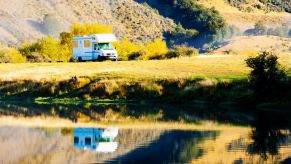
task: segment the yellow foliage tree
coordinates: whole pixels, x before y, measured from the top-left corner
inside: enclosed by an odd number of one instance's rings
[[[100,24],[98,23],[86,23],[82,24],[78,23],[73,23],[71,27],[71,30],[72,36],[79,36],[95,34],[108,33],[112,33],[113,31],[113,30],[112,26]]]
[[[70,32],[62,32],[60,35],[61,44],[64,45],[65,45],[71,49],[72,45],[71,46],[72,40],[72,38],[76,36],[81,36],[95,34],[108,33],[112,33],[113,31],[113,30],[112,26],[108,25],[105,25],[97,23],[86,23],[82,24],[78,23],[73,23],[71,27]]]
[[[143,59],[147,60],[148,59],[152,56],[165,54],[166,53],[168,52],[168,48],[167,47],[166,42],[161,39],[157,39],[153,41],[146,44],[145,46],[146,50],[146,54]]]
[[[126,38],[125,37],[122,41],[114,43],[114,45],[119,55],[119,59],[122,60],[128,60],[130,55],[131,55],[134,53],[140,54],[139,59],[147,60],[151,58],[152,56],[161,55],[162,55],[168,52],[168,48],[167,47],[166,42],[161,39],[157,39],[151,42],[149,42],[145,44],[138,44],[131,42]]]
[[[71,56],[71,55],[69,47],[61,45],[59,40],[55,40],[54,38],[50,37],[46,37],[40,41],[40,47],[41,52],[40,52],[44,57],[45,58],[51,61],[69,61]]]
[[[114,45],[117,51],[119,56],[119,60],[128,60],[129,55],[133,53],[138,52],[143,53],[145,50],[145,46],[142,44],[136,44],[132,42],[131,42],[126,38],[125,37],[122,41],[114,43],[113,45]]]

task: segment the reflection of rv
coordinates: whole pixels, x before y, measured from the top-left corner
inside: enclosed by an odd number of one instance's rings
[[[107,59],[112,60],[117,60],[117,52],[113,46],[112,43],[117,41],[115,35],[111,34],[94,34],[90,36],[78,37],[74,37],[73,40],[73,59],[76,60],[80,61],[84,61],[91,60],[89,61],[95,60],[99,60],[99,61]]]
[[[118,144],[117,142],[113,142],[115,138],[116,138],[118,134],[118,130],[117,128],[109,129],[105,129],[87,128],[75,128],[74,131],[74,147],[77,148],[81,148],[87,150],[92,150],[98,152],[108,153],[116,151]]]

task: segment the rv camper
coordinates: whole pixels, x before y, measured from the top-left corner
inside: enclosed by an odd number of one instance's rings
[[[72,45],[73,49],[73,59],[79,61],[93,61],[112,60],[116,61],[118,57],[117,51],[115,49],[112,44],[112,43],[117,41],[115,35],[111,34],[94,34],[90,36],[78,37],[73,37]]]
[[[107,129],[87,128],[74,128],[74,147],[80,149],[89,150],[101,153],[111,153],[116,151],[118,146],[118,143],[114,141],[118,134],[118,130],[117,128]]]

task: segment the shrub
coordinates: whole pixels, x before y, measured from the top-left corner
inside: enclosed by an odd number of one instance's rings
[[[6,49],[2,48],[4,49],[0,49],[0,63],[22,63],[26,61],[26,58],[23,56],[22,55],[17,49],[13,48],[4,48]]]
[[[148,60],[160,60],[165,59],[165,54],[152,54],[154,55],[150,55],[148,58]]]
[[[126,38],[125,37],[122,41],[114,43],[114,45],[119,55],[119,60],[128,60],[141,59],[145,60],[161,58],[156,56],[161,56],[167,52],[168,51],[167,47],[166,42],[160,39],[157,39],[151,42],[149,42],[145,44],[139,44],[131,42]]]
[[[70,51],[67,46],[63,46],[61,45],[59,40],[56,40],[51,37],[47,37],[47,38],[42,39],[40,43],[41,49],[40,53],[46,58],[50,61],[54,62],[61,61],[68,62],[71,56],[71,55]]]
[[[198,35],[199,32],[197,30],[193,29],[186,29],[179,23],[176,27],[174,31],[171,32],[171,36],[176,37],[182,37],[191,38],[197,35]]]
[[[173,49],[169,51],[165,54],[165,58],[175,58],[184,56],[188,56],[189,57],[194,55],[198,55],[199,53],[197,49],[185,46],[186,45],[181,45],[183,46],[177,46],[173,47]]]
[[[168,50],[166,43],[166,42],[161,39],[157,39],[151,42],[148,42],[145,46],[146,53],[144,57],[142,58],[145,59],[149,59],[154,57],[155,56],[159,56],[165,54]]]
[[[268,52],[262,52],[259,56],[255,57],[248,58],[246,61],[247,66],[251,68],[252,68],[252,70],[250,74],[250,83],[256,97],[260,99],[264,99],[268,96],[275,96],[276,94],[284,92],[284,90],[282,90],[283,83],[286,81],[287,77],[285,71],[281,69],[278,63],[278,57],[273,54],[274,53]]]
[[[31,43],[24,43],[20,49],[20,52],[25,56],[27,57],[28,61],[33,62],[56,62],[61,61],[66,62],[70,60],[71,54],[69,47],[65,46],[66,45],[61,45],[59,40],[56,40],[51,37],[46,37],[37,42]]]
[[[254,35],[262,35],[266,34],[267,30],[267,28],[263,23],[262,21],[258,21],[255,25],[254,30]]]
[[[119,56],[119,60],[129,60],[129,56],[135,53],[137,53],[144,54],[145,50],[145,46],[142,44],[136,44],[132,42],[131,42],[126,38],[125,38],[120,41],[112,44],[115,46],[115,47],[117,51]]]
[[[144,54],[144,52],[139,51],[137,52],[132,52],[132,53],[128,55],[128,60],[136,60],[143,56]]]

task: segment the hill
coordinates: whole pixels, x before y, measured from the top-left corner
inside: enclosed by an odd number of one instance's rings
[[[214,51],[215,54],[230,54],[232,53],[237,54],[241,54],[252,53],[256,51],[265,51],[263,50],[278,52],[276,53],[291,54],[291,38],[286,38],[275,36],[239,36],[241,37],[236,37],[231,40],[224,46]]]
[[[28,40],[37,39],[47,35],[57,36],[61,32],[67,30],[70,26],[72,22],[87,22],[85,23],[95,22],[113,25],[114,31],[119,37],[124,36],[136,42],[143,42],[162,37],[163,32],[173,29],[176,25],[169,19],[167,19],[157,14],[153,10],[131,0],[122,0],[114,1],[100,0],[96,1],[88,0],[17,0],[6,1],[0,0],[0,42],[13,45]]]
[[[264,3],[260,2],[265,0],[198,0],[198,4],[199,3],[209,8],[214,7],[219,11],[224,18],[228,24],[237,26],[238,27],[243,31],[253,27],[256,22],[261,21],[267,26],[270,27],[279,26],[282,24],[286,24],[290,26],[291,26],[291,14],[283,11],[273,10],[268,10],[268,9]],[[280,7],[280,4],[277,4],[277,7]],[[262,7],[257,7],[260,6]]]
[[[126,37],[135,42],[145,42],[153,40],[157,38],[165,37],[169,45],[181,44],[185,43],[201,49],[204,45],[213,42],[212,35],[225,25],[223,19],[229,25],[239,29],[241,33],[253,28],[255,23],[260,21],[268,28],[276,28],[285,24],[291,28],[291,15],[288,7],[289,3],[275,3],[271,0],[197,0],[177,1],[177,3],[173,0],[119,0],[113,1],[101,0],[97,1],[83,0],[28,0],[24,1],[18,0],[11,1],[0,1],[1,8],[0,9],[0,43],[12,45],[18,45],[24,41],[28,41],[38,39],[47,35],[51,35],[57,37],[60,32],[68,30],[72,22],[82,22],[86,23],[95,22],[112,25],[115,33],[119,38]],[[177,28],[176,23],[181,23],[181,28]],[[251,39],[258,39],[261,37],[254,37]],[[275,7],[283,9],[282,10],[274,9]]]

